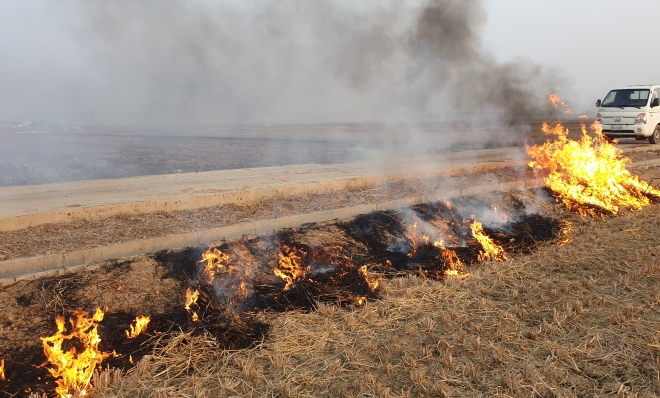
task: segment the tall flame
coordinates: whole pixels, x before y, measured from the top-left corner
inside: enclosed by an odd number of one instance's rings
[[[471,225],[472,235],[476,238],[483,248],[478,257],[479,261],[506,261],[507,259],[506,255],[502,247],[494,243],[492,239],[485,234],[482,223],[475,220]]]
[[[2,359],[0,361],[0,381],[6,381],[5,372],[5,361],[6,360]]]
[[[294,283],[302,281],[311,269],[311,267],[303,265],[307,253],[301,249],[284,245],[278,252],[278,268],[274,268],[274,273],[286,282],[284,289],[284,291],[288,291]]]
[[[101,352],[98,347],[101,340],[97,330],[99,322],[104,318],[104,312],[98,307],[92,318],[88,318],[88,313],[81,311],[74,314],[75,318],[70,318],[71,332],[66,335],[65,319],[59,315],[55,320],[57,327],[57,333],[50,337],[41,338],[46,358],[53,366],[47,369],[56,379],[57,386],[56,392],[60,398],[69,398],[76,394],[81,395],[86,395],[90,380],[94,371],[109,354]],[[66,341],[75,343],[65,352],[63,346]],[[77,346],[83,351],[78,353]]]
[[[130,330],[126,330],[126,334],[128,339],[134,338],[138,336],[142,333],[146,333],[147,327],[150,321],[150,317],[146,316],[138,316],[133,322],[130,326]]]
[[[529,167],[548,173],[544,180],[546,186],[559,195],[566,206],[582,215],[596,216],[594,206],[616,215],[622,206],[637,210],[651,203],[649,196],[660,197],[660,192],[630,173],[625,166],[631,159],[622,156],[621,150],[606,140],[602,133],[602,126],[598,123],[591,124],[591,128],[595,135],[595,139],[588,135],[586,127],[582,124],[582,136],[578,142],[567,137],[570,131],[558,122],[553,128],[544,122],[542,129],[544,133],[556,136],[555,140],[526,148],[530,158]]]
[[[548,101],[550,103],[556,108],[554,109],[559,109],[559,106],[561,106],[564,114],[570,115],[572,112],[570,105],[561,100],[559,96],[554,93],[549,96]]]

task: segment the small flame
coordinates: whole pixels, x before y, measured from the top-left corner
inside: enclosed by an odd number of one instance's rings
[[[566,103],[560,99],[558,95],[553,93],[549,96],[548,101],[550,103],[556,108],[554,109],[559,109],[559,106],[561,106],[563,111],[563,113],[568,115],[572,114],[572,110],[570,106]]]
[[[2,359],[0,361],[0,381],[6,381],[5,372],[5,361],[6,360]]]
[[[445,276],[458,278],[459,279],[463,279],[467,278],[470,274],[465,270],[465,266],[458,256],[454,250],[446,249],[441,253],[445,261]]]
[[[650,204],[649,196],[660,197],[660,191],[641,181],[624,167],[631,160],[623,156],[620,149],[606,140],[602,133],[602,126],[597,122],[592,124],[591,128],[595,134],[595,139],[587,134],[586,127],[582,124],[582,138],[578,141],[568,138],[569,130],[559,123],[552,127],[544,123],[542,129],[544,133],[556,136],[555,140],[526,148],[531,160],[528,165],[538,171],[543,171],[548,174],[544,181],[547,187],[560,196],[563,202],[569,209],[574,210],[583,216],[587,215],[596,216],[594,206],[616,215],[622,206],[637,210]]]
[[[142,333],[146,333],[147,327],[150,321],[150,317],[146,316],[138,316],[133,322],[130,326],[130,331],[126,330],[127,339],[131,339],[136,337]]]
[[[362,306],[366,303],[367,299],[367,298],[363,296],[360,296],[356,298],[356,305],[361,306]]]
[[[411,251],[408,253],[408,257],[413,257],[415,256],[420,245],[420,240],[417,234],[417,227],[419,223],[415,222],[407,228],[405,232],[406,237],[410,240]]]
[[[380,284],[380,279],[377,275],[371,274],[368,272],[367,265],[364,265],[359,267],[359,271],[361,275],[362,275],[369,286],[369,288],[371,292],[375,292],[378,288]]]
[[[60,398],[67,398],[77,394],[82,396],[87,394],[89,383],[94,371],[109,354],[101,352],[98,347],[101,340],[97,329],[104,316],[104,312],[98,307],[92,318],[87,318],[88,312],[78,312],[74,314],[76,319],[70,317],[71,329],[70,334],[65,334],[65,319],[59,315],[55,320],[57,327],[57,333],[50,337],[41,338],[46,358],[54,366],[47,370],[56,378],[57,387],[56,392]],[[75,345],[65,352],[63,348],[64,342],[72,340],[76,339],[83,351],[78,353]]]
[[[578,116],[578,118],[580,121],[585,121],[589,120],[589,116],[587,115],[582,115]]]
[[[294,283],[302,281],[310,271],[311,267],[303,265],[307,253],[301,249],[284,245],[280,250],[278,254],[278,268],[274,268],[274,273],[285,281],[286,284],[283,290],[288,291]]]
[[[226,264],[230,259],[228,255],[223,253],[219,250],[217,248],[213,248],[213,250],[209,249],[202,254],[202,260],[199,261],[199,263],[206,263],[203,273],[209,281],[212,281],[215,276],[219,272],[224,269]]]
[[[192,291],[189,287],[186,292],[186,299],[185,308],[191,315],[192,321],[195,322],[199,321],[198,313],[190,308],[194,305],[197,306],[197,300],[199,297],[199,292],[196,290]]]
[[[479,222],[474,219],[471,225],[472,234],[476,238],[483,248],[478,257],[479,261],[506,261],[507,259],[506,255],[502,247],[494,243],[492,239],[485,234],[482,223]]]
[[[561,234],[564,236],[559,243],[561,245],[565,245],[571,242],[570,234],[572,230],[572,225],[573,224],[568,221],[564,221],[563,224],[561,231]]]
[[[444,239],[440,238],[446,236],[448,227],[445,225],[441,229],[415,217],[416,220],[409,225],[404,232],[404,234],[410,243],[410,250],[407,256],[411,258],[416,256],[420,247],[426,246],[443,247],[445,243]]]

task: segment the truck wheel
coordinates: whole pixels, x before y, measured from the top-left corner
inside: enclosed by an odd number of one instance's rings
[[[649,138],[649,142],[652,144],[659,144],[660,142],[660,125],[657,125],[653,133]]]

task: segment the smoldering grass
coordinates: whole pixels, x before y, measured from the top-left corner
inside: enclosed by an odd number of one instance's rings
[[[470,277],[458,283],[409,277],[383,281],[385,294],[364,308],[337,308],[330,304],[319,304],[315,311],[258,315],[272,324],[271,336],[248,350],[222,351],[213,337],[181,334],[143,360],[153,364],[127,373],[121,382],[98,394],[107,397],[156,396],[156,390],[183,397],[203,390],[205,394],[251,396],[358,396],[366,393],[381,396],[463,395],[562,396],[618,394],[658,395],[659,384],[657,318],[652,306],[660,302],[657,290],[660,284],[660,226],[656,205],[597,223],[579,225],[570,245],[541,244],[537,252],[518,256],[505,264],[477,267]],[[640,232],[652,238],[642,241],[633,238]]]

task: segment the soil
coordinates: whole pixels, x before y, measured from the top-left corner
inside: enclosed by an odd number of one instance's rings
[[[648,160],[655,160],[660,159],[660,150],[656,151],[647,151],[628,153],[624,155],[629,158],[633,161],[631,162],[636,162]]]

